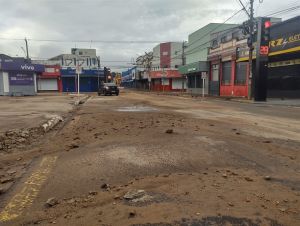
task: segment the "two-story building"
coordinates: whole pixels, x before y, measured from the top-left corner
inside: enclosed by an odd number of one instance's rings
[[[151,90],[158,91],[177,91],[186,89],[186,79],[179,73],[178,68],[184,63],[183,52],[183,47],[184,43],[178,42],[168,42],[166,43],[161,43],[153,48],[153,57],[151,70],[150,74],[151,80]]]
[[[207,75],[209,71],[209,65],[207,60],[209,47],[210,47],[211,37],[211,33],[218,32],[233,28],[239,26],[235,24],[227,24],[211,23],[207,25],[190,34],[188,37],[188,42],[184,50],[184,54],[186,57],[186,64],[180,67],[179,70],[181,74],[187,77],[187,92],[193,95],[199,95],[203,93],[208,94],[208,90],[209,80],[207,79]],[[203,78],[205,82],[203,87]]]
[[[71,48],[71,54],[62,54],[52,58],[47,61],[54,62],[61,67],[61,74],[62,92],[77,92],[78,88],[78,72],[80,72],[79,75],[80,81],[79,79],[80,91],[83,92],[97,92],[102,81],[106,80],[105,79],[104,74],[104,70],[100,68],[100,61],[96,54],[96,49],[87,49]]]
[[[218,32],[211,34],[211,47],[209,50],[208,59],[210,67],[209,84],[209,94],[215,96],[231,96],[248,97],[248,76],[249,72],[248,61],[241,60],[239,55],[241,51],[249,51],[247,44],[247,40],[241,29],[238,27],[224,31]]]

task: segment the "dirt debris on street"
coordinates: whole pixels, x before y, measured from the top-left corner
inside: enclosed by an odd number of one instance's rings
[[[22,188],[22,182],[39,168],[41,156],[55,155],[57,160],[47,179],[29,208],[18,210],[19,217],[9,221],[3,221],[3,225],[110,225],[114,226],[139,225],[243,225],[271,226],[282,225],[292,226],[300,224],[300,172],[299,157],[300,135],[299,109],[276,106],[264,109],[251,105],[238,103],[214,101],[201,101],[180,97],[169,97],[133,92],[122,92],[119,97],[93,97],[69,116],[62,126],[54,133],[43,137],[42,141],[22,152],[7,153],[0,163],[2,185],[11,183],[10,176],[19,175],[9,192],[4,192],[0,197],[0,222],[2,208],[13,214],[13,211],[6,208],[10,201]],[[55,205],[47,208],[44,203],[55,196]],[[30,159],[36,159],[29,165],[25,163]]]

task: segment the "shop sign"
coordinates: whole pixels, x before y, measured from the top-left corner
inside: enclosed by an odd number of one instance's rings
[[[34,85],[34,79],[33,75],[20,73],[10,73],[9,76],[9,84],[14,86],[15,85]]]
[[[299,24],[300,22],[300,18],[298,17],[299,18],[292,19],[288,21],[284,22],[273,27],[271,27],[271,32],[270,37],[271,35],[270,48],[270,54],[275,55],[274,52],[287,51],[293,49],[300,48],[300,28]]]
[[[45,70],[45,69],[44,65],[34,64],[29,64],[17,62],[1,62],[0,64],[0,68],[1,70],[14,71],[22,71],[39,72],[44,72]]]
[[[188,70],[188,72],[192,72],[197,70],[197,68],[188,68],[187,72]]]
[[[205,79],[206,81],[207,77],[207,72],[201,72],[201,79]]]

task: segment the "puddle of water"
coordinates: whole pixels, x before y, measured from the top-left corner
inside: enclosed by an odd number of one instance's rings
[[[157,109],[152,107],[144,106],[132,106],[128,107],[122,107],[117,109],[117,111],[122,112],[154,112],[159,110]]]

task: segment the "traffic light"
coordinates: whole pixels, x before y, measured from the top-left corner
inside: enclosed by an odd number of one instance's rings
[[[270,35],[270,31],[271,23],[270,18],[258,18],[257,28],[257,32],[256,59],[256,64],[255,75],[253,76],[254,92],[254,100],[257,101],[266,101],[267,96],[267,92],[268,70],[268,61],[269,49]]]
[[[271,23],[270,18],[260,18],[258,29],[258,39],[256,39],[260,42],[258,43],[260,47],[259,51],[261,56],[268,56],[269,52],[270,33],[270,31]]]

